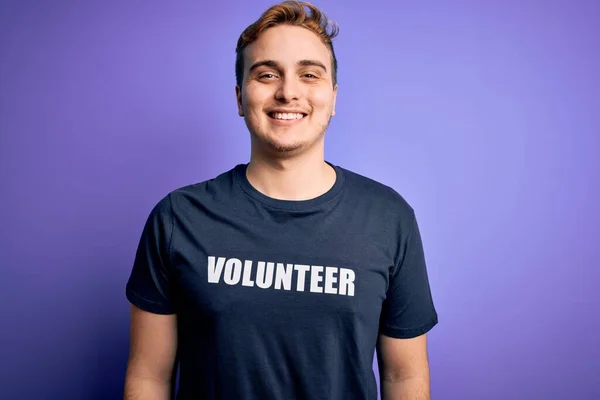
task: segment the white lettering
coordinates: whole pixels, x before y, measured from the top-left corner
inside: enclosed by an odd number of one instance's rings
[[[344,268],[340,268],[340,283],[339,294],[343,295],[354,296],[354,291],[355,287],[354,286],[355,274],[353,270],[348,269]]]
[[[337,290],[333,285],[338,282],[337,281],[337,276],[336,276],[338,269],[337,267],[326,267],[325,270],[325,290],[324,288],[325,293],[330,294],[337,294]]]
[[[208,256],[207,271],[207,278],[209,283],[218,284],[223,276],[223,282],[228,285],[240,285],[248,287],[258,287],[262,289],[292,290],[294,274],[296,278],[296,291],[303,292],[307,290],[311,293],[317,293],[334,294],[348,296],[354,296],[356,275],[353,269],[344,268],[275,262],[244,260],[236,258],[231,258]],[[307,287],[307,279],[310,279],[310,283]]]
[[[240,281],[242,270],[242,263],[239,259],[233,258],[228,260],[225,266],[224,282],[230,285],[236,285]]]
[[[246,260],[244,264],[243,278],[242,283],[243,286],[252,287],[254,286],[254,282],[252,281],[250,275],[251,277],[252,267],[253,261],[249,260]]]
[[[256,283],[259,288],[266,289],[272,285],[273,279],[274,262],[266,262],[266,273],[265,270],[265,262],[260,261],[262,262],[258,262]]]
[[[322,282],[323,278],[321,274],[323,271],[323,267],[321,266],[312,266],[311,273],[311,284],[310,291],[314,293],[323,293],[323,288],[319,286],[319,283]]]
[[[306,272],[310,270],[310,266],[306,265],[295,265],[294,267],[297,272],[298,270],[297,279],[297,291],[304,291],[305,281],[305,276]]]
[[[211,283],[217,283],[219,282],[226,259],[220,256],[216,262],[216,257],[212,256],[208,256],[208,281]]]
[[[277,268],[274,288],[279,290],[283,287],[284,290],[291,290],[293,268],[293,264],[288,264],[284,265],[283,263],[277,263]]]

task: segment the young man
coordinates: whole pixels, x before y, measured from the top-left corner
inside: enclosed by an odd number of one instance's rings
[[[180,367],[179,399],[284,400],[292,399],[373,400],[377,398],[376,382],[372,367],[374,352],[378,351],[383,399],[429,399],[429,373],[425,334],[438,322],[431,296],[420,236],[413,210],[396,191],[324,160],[324,137],[331,117],[335,114],[337,64],[331,40],[337,33],[314,6],[304,3],[286,2],[270,8],[239,37],[236,69],[239,115],[244,117],[251,136],[251,160],[213,179],[177,189],[159,201],[150,214],[142,234],[126,293],[131,305],[131,348],[125,384],[125,399],[166,400],[173,395],[175,365]]]

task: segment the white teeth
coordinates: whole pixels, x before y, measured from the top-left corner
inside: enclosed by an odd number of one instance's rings
[[[272,116],[276,119],[286,120],[299,119],[303,118],[304,115],[300,113],[271,113]]]

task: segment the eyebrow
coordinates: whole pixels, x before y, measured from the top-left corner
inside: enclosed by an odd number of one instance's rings
[[[281,68],[280,64],[276,61],[272,60],[263,60],[255,62],[250,68],[248,72],[252,72],[258,68],[264,66],[275,68]],[[327,69],[325,65],[319,61],[315,60],[310,60],[307,59],[303,60],[297,61],[297,65],[302,66],[315,66],[321,68],[327,73]]]

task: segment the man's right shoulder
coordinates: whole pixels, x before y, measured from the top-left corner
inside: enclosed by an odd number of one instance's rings
[[[172,212],[173,207],[178,207],[195,204],[197,205],[217,201],[221,201],[229,196],[236,183],[233,174],[233,168],[212,178],[177,187],[166,192],[154,205],[154,210],[158,212]]]

